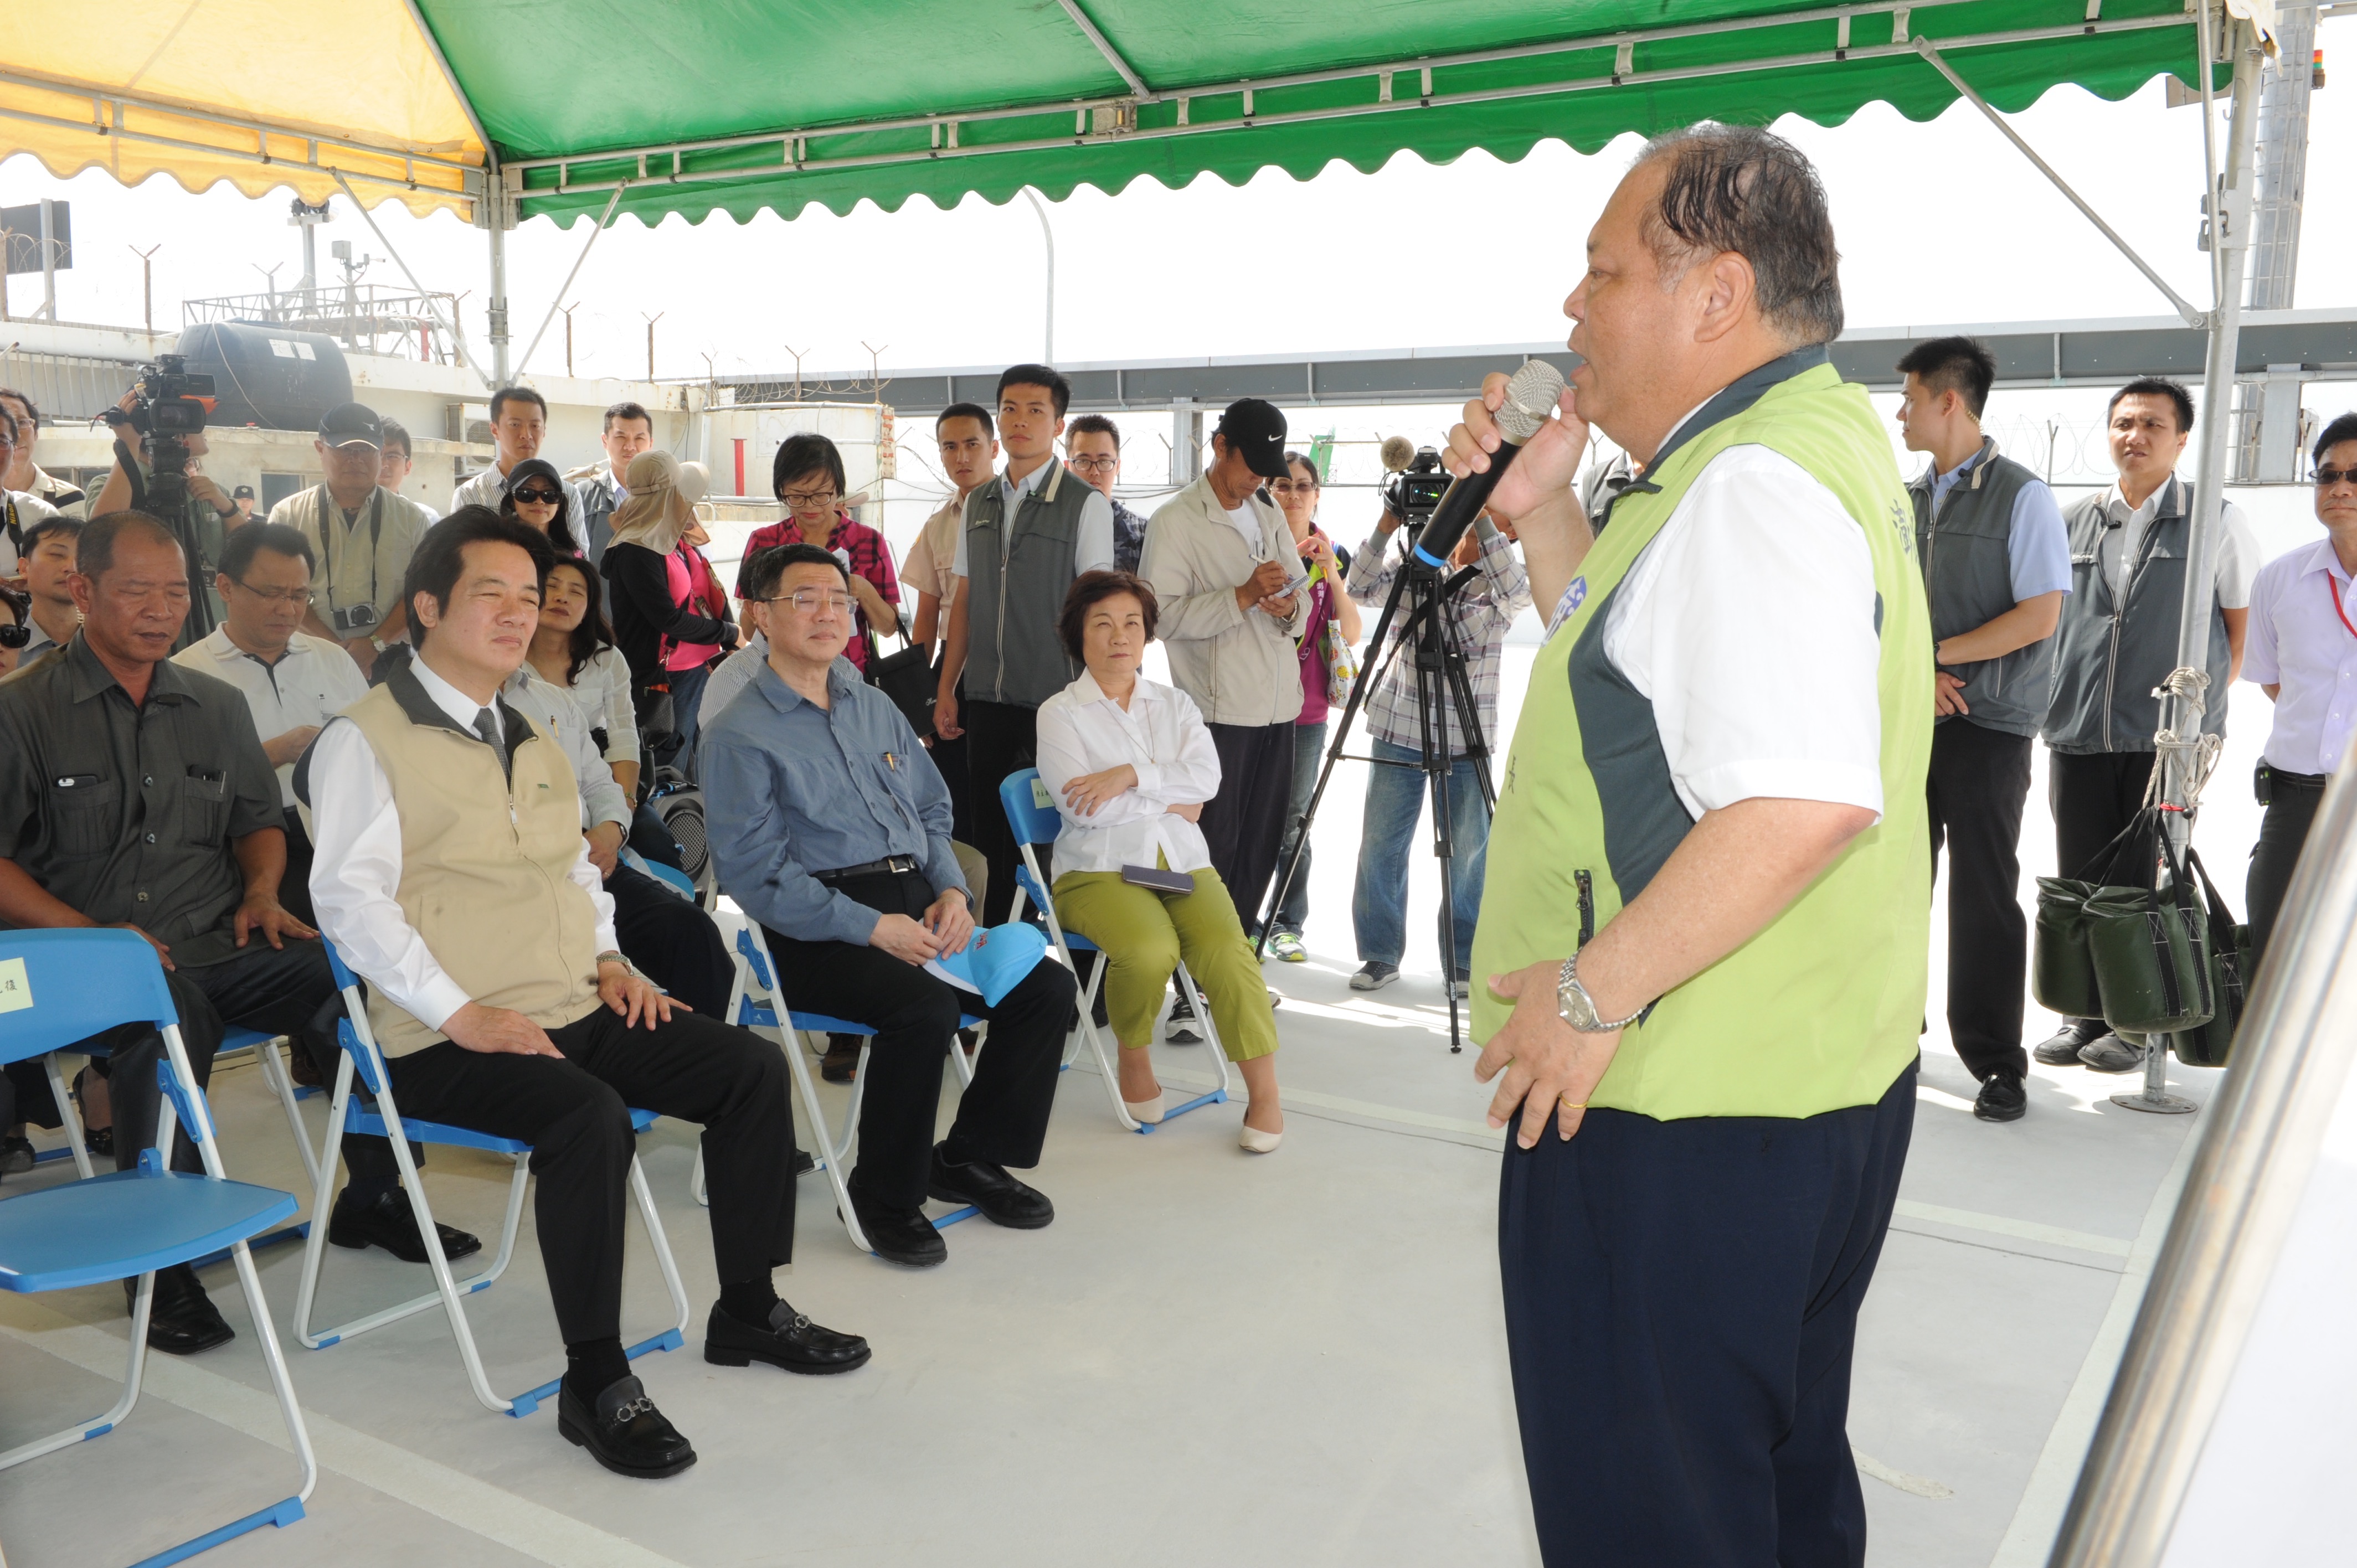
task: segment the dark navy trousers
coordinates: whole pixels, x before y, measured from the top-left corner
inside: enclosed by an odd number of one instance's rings
[[[1500,1248],[1507,1332],[1526,1466],[1543,1559],[1554,1568],[1859,1568],[1867,1559],[1864,1504],[1846,1432],[1855,1324],[1892,1212],[1912,1125],[1918,1069],[1911,1063],[1877,1103],[1804,1118],[1702,1118],[1666,1122],[1620,1111],[1590,1110],[1569,1143],[1549,1129],[1529,1152],[1508,1143],[1501,1185]]]

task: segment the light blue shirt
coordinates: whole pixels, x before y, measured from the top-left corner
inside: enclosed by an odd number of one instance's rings
[[[1110,499],[1068,469],[1066,482],[1083,485],[1086,491],[1074,539],[1074,571],[1076,576],[1093,570],[1111,569],[1115,564],[1114,506]],[[1038,489],[1057,460],[1041,463],[1018,482],[1002,475],[997,482],[1006,518],[1013,519],[1025,498]],[[952,572],[959,577],[971,577],[967,541],[962,519]]]
[[[2011,590],[2017,603],[2050,592],[2071,593],[2072,578],[2068,532],[2053,493],[2042,480],[2031,478],[2017,493],[2008,527],[2008,556]],[[1934,517],[1946,493],[1965,477],[1989,449],[1986,446],[1951,471],[1934,476],[1930,502]]]
[[[866,945],[879,918],[877,911],[817,881],[814,874],[903,855],[914,861],[936,891],[967,887],[951,845],[952,806],[942,779],[896,704],[839,656],[828,674],[828,708],[807,702],[765,664],[742,693],[702,727],[699,756],[709,820],[708,837],[721,886],[748,916],[788,938]]]

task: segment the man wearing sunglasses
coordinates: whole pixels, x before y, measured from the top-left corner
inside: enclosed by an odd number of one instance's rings
[[[2160,706],[2156,692],[2177,666],[2194,489],[2174,472],[2196,424],[2192,396],[2175,380],[2149,378],[2131,381],[2113,394],[2106,419],[2106,441],[2119,478],[2108,489],[2083,497],[2065,508],[2073,576],[2054,639],[2057,687],[2041,731],[2050,751],[2050,793],[2055,821],[2060,875],[2076,878],[2140,811],[2153,769]],[[2260,546],[2240,508],[2222,499],[2206,602],[2208,687],[2202,733],[2223,736],[2229,685],[2239,673]],[[2129,1072],[2141,1067],[2142,1052],[2120,1040],[2101,1019],[2072,1020],[2031,1053],[2045,1065],[2080,1063],[2100,1072]]]
[[[2256,771],[2256,795],[2266,810],[2245,884],[2253,973],[2265,951],[2326,786],[2347,753],[2357,715],[2347,695],[2357,676],[2357,413],[2343,413],[2327,425],[2314,446],[2314,506],[2327,537],[2276,558],[2259,572],[2252,587],[2245,679],[2259,684],[2274,704],[2273,725]]]
[[[339,644],[363,673],[372,669],[382,650],[406,634],[406,614],[400,589],[410,559],[433,520],[417,503],[381,484],[382,429],[375,411],[355,402],[332,407],[322,418],[315,445],[324,473],[324,483],[287,498],[273,508],[267,521],[295,528],[308,543],[318,564],[317,596],[302,620],[303,630]]]

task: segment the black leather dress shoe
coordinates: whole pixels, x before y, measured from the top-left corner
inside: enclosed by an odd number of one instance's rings
[[[428,1258],[407,1193],[396,1187],[368,1203],[356,1203],[340,1197],[331,1211],[328,1240],[339,1247],[359,1250],[375,1244],[405,1262],[424,1264]],[[453,1262],[481,1251],[480,1240],[471,1233],[437,1222],[436,1230],[447,1259]]]
[[[586,1407],[568,1382],[560,1387],[558,1429],[570,1443],[587,1448],[600,1466],[618,1474],[640,1478],[660,1478],[677,1474],[694,1464],[697,1456],[689,1441],[672,1425],[645,1394],[640,1379],[630,1376],[616,1380]]]
[[[1017,1229],[1041,1229],[1052,1222],[1055,1214],[1051,1201],[1043,1194],[1009,1174],[1003,1166],[980,1161],[954,1165],[945,1158],[939,1145],[933,1152],[928,1191],[931,1197],[956,1204],[972,1204],[987,1219],[1000,1226]]]
[[[149,1349],[175,1355],[190,1355],[223,1345],[234,1337],[234,1332],[212,1304],[191,1266],[185,1264],[157,1271],[146,1337]],[[135,1307],[136,1279],[125,1279],[126,1311]]]
[[[28,1138],[18,1136],[0,1137],[0,1175],[19,1174],[31,1170],[35,1166],[37,1152]]]
[[[1977,1119],[1991,1122],[2008,1122],[2019,1119],[2026,1113],[2026,1098],[2021,1077],[2005,1069],[1992,1073],[1984,1082],[1974,1106],[1974,1113]]]
[[[919,1208],[902,1208],[880,1205],[863,1198],[856,1187],[851,1190],[854,1211],[874,1253],[888,1262],[909,1267],[932,1267],[946,1262],[946,1244],[936,1228]]]
[[[791,1173],[796,1177],[814,1172],[817,1167],[814,1158],[810,1153],[797,1147]]]
[[[822,1077],[825,1081],[840,1084],[849,1084],[855,1080],[862,1042],[860,1036],[829,1035],[828,1047],[822,1060]]]
[[[823,1375],[845,1372],[867,1363],[873,1352],[862,1337],[839,1333],[816,1324],[781,1300],[771,1311],[769,1327],[756,1327],[729,1314],[716,1302],[707,1320],[705,1359],[711,1364],[743,1367],[758,1359],[794,1373]]]

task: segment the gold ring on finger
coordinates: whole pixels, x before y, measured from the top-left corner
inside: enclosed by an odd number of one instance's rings
[[[1564,1109],[1575,1111],[1583,1111],[1587,1108],[1587,1102],[1572,1101],[1567,1094],[1559,1096],[1559,1102]]]

